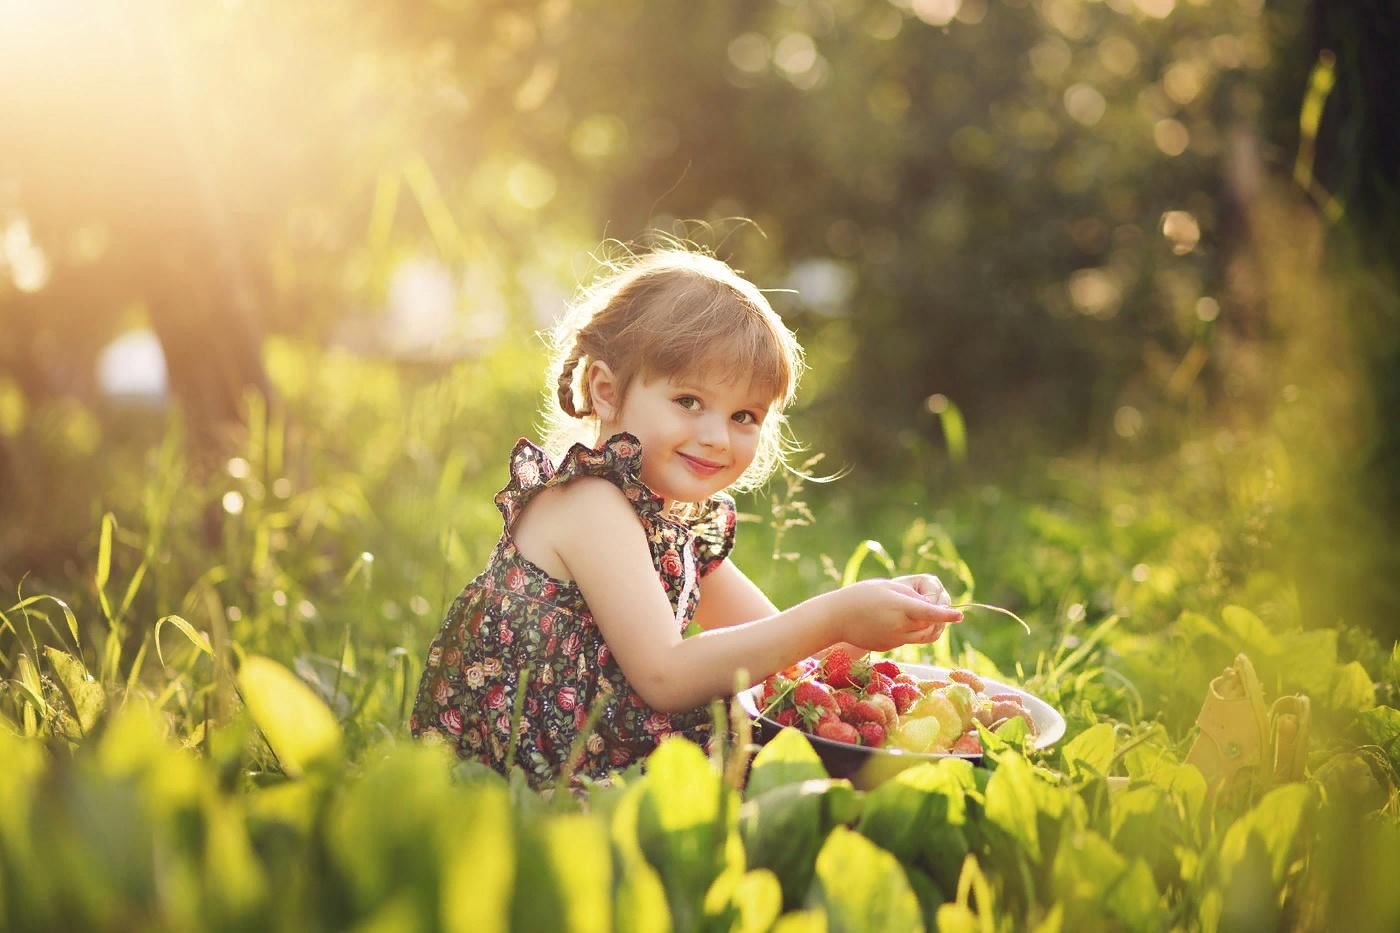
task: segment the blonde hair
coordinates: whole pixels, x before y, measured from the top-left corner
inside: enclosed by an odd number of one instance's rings
[[[743,491],[761,486],[778,468],[789,469],[789,455],[798,448],[786,432],[785,410],[792,403],[804,364],[802,348],[759,289],[713,255],[682,248],[666,248],[606,264],[608,273],[582,292],[551,332],[550,386],[544,406],[545,449],[557,459],[577,440],[592,444],[598,421],[583,375],[594,361],[604,361],[618,379],[623,398],[635,379],[703,377],[750,380],[753,389],[770,399],[770,414],[764,419],[754,460],[731,488]]]

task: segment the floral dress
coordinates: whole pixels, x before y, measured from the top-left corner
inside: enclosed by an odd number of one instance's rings
[[[595,725],[583,740],[571,773],[596,779],[646,757],[664,737],[677,733],[704,744],[712,728],[708,706],[670,715],[650,707],[631,686],[610,651],[576,583],[554,578],[520,554],[511,536],[516,520],[536,493],[581,475],[603,477],[617,485],[633,505],[647,535],[658,580],[669,599],[678,631],[685,632],[698,605],[700,580],[725,559],[733,547],[736,516],[734,500],[721,492],[704,504],[697,519],[686,523],[664,515],[664,501],[640,480],[641,446],[635,435],[619,433],[594,450],[576,443],[556,467],[542,450],[522,437],[514,447],[510,462],[510,483],[494,497],[504,519],[504,531],[484,571],[455,598],[429,650],[410,722],[413,736],[451,743],[460,757],[477,759],[506,774],[511,747],[511,721],[519,704],[519,725],[512,759],[535,788],[551,786],[562,772],[595,704],[601,709]]]

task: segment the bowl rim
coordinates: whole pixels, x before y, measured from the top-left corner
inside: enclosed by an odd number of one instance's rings
[[[1063,737],[1067,725],[1062,714],[1047,702],[1023,689],[996,679],[979,675],[989,693],[1015,693],[1021,696],[1037,730],[1033,744],[1034,749],[1041,750],[1051,747]],[[864,754],[881,754],[893,757],[933,760],[944,758],[961,758],[971,760],[980,760],[982,753],[928,752],[914,752],[893,748],[874,748],[847,743],[804,732],[804,736],[815,746],[847,751],[855,748]],[[776,729],[784,728],[774,720],[759,713],[757,697],[763,686],[761,681],[751,687],[739,692],[736,698],[750,718],[764,723]],[[915,662],[895,662],[904,670],[923,679],[945,679],[947,674],[956,669]]]

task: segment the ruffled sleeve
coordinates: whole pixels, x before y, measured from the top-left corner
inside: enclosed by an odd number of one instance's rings
[[[691,527],[695,535],[696,562],[700,576],[705,576],[726,559],[734,548],[737,519],[737,510],[734,499],[725,493],[719,493],[710,499],[706,509]]]
[[[653,516],[664,508],[664,501],[640,480],[641,444],[634,435],[624,432],[613,436],[595,449],[580,443],[573,445],[556,467],[542,449],[522,436],[517,442],[510,457],[510,481],[495,497],[495,502],[503,517],[507,529],[512,528],[527,503],[542,490],[564,483],[575,476],[585,475],[603,477],[616,484],[641,515]]]

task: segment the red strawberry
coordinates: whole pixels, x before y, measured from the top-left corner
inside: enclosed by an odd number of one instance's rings
[[[763,682],[763,698],[765,705],[771,703],[773,699],[789,690],[791,686],[791,681],[780,675],[772,675]]]
[[[810,705],[836,713],[839,709],[830,689],[823,684],[813,681],[803,681],[796,686],[793,693],[793,702],[800,707]]]
[[[888,677],[882,673],[876,671],[871,674],[870,680],[866,688],[868,693],[875,694],[881,694],[889,696],[893,681]]]
[[[820,737],[836,741],[856,744],[859,740],[859,734],[856,727],[832,717],[819,722],[814,733]]]
[[[834,697],[837,703],[840,717],[844,720],[851,721],[853,708],[858,704],[859,698],[856,694],[848,690],[839,690],[835,692]]]
[[[884,660],[874,663],[873,669],[892,679],[900,675],[902,672],[898,665],[893,661]]]
[[[902,672],[894,678],[895,683],[901,683],[913,686],[917,686],[919,682],[918,679],[909,673]]]
[[[922,698],[922,694],[917,687],[903,683],[896,683],[891,689],[891,696],[895,703],[898,713],[903,714],[915,703]]]
[[[898,712],[896,704],[890,696],[883,694],[872,694],[866,699],[882,711],[884,723],[888,729],[896,728],[898,724]]]
[[[886,718],[884,712],[877,704],[867,700],[863,700],[856,703],[852,710],[851,718],[858,722],[871,722],[884,724]]]
[[[981,755],[983,751],[979,735],[975,730],[960,736],[951,747],[951,751],[956,754],[974,754]]]
[[[822,671],[827,684],[836,688],[841,688],[855,686],[850,678],[851,668],[851,658],[842,648],[833,648],[825,657],[822,663]]]
[[[796,726],[798,723],[797,711],[791,706],[780,711],[773,717],[776,722],[783,727]]]
[[[857,728],[863,744],[873,747],[881,747],[884,743],[886,736],[883,726],[873,722],[864,722]]]
[[[865,655],[853,658],[842,648],[837,647],[830,650],[823,661],[821,670],[827,684],[836,688],[856,688],[863,687],[870,677],[870,661]]]

